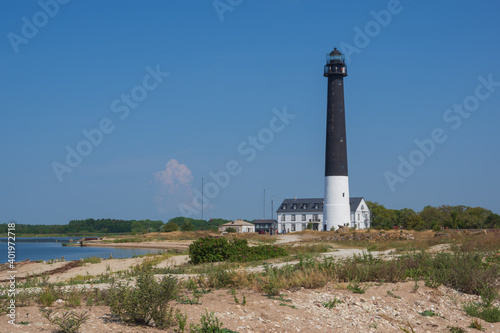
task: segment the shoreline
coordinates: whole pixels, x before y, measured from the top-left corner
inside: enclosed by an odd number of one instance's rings
[[[165,241],[160,242],[154,241],[156,242],[151,241],[118,243],[112,243],[100,241],[86,241],[81,247],[100,247],[123,248],[130,248],[137,249],[135,248],[146,249],[166,249],[183,250],[187,250],[189,246],[193,241],[191,240],[184,241],[177,241],[173,242]]]

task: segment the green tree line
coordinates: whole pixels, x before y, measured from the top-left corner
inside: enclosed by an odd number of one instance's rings
[[[482,207],[453,206],[443,205],[438,207],[428,206],[424,207],[419,213],[409,208],[404,208],[400,210],[389,209],[378,203],[368,201],[367,204],[371,211],[372,228],[391,229],[395,226],[401,227],[406,229],[421,230],[429,229],[438,230],[442,228],[459,229],[485,229],[500,228],[500,215],[494,213]]]
[[[229,222],[229,220],[217,219],[204,220],[181,217],[176,217],[169,220],[166,224],[160,220],[131,220],[109,219],[95,219],[71,220],[68,224],[62,225],[42,225],[16,224],[15,233],[17,236],[25,234],[44,235],[54,234],[63,235],[83,235],[122,234],[143,234],[148,232],[171,231],[175,231],[216,230],[219,225]],[[0,234],[6,235],[8,230],[7,223],[0,224]]]

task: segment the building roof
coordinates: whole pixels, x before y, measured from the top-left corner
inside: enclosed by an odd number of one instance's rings
[[[279,213],[290,213],[313,212],[323,212],[324,200],[323,198],[305,198],[303,199],[296,198],[292,199],[285,199],[282,203],[277,211]],[[355,211],[361,202],[365,198],[361,197],[350,197],[350,210]]]
[[[234,221],[226,223],[220,226],[254,226],[254,224],[241,220],[234,220]]]
[[[277,222],[276,220],[270,219],[261,219],[259,220],[255,220],[251,223],[256,224],[271,224]]]
[[[293,199],[285,199],[280,206],[277,212],[281,213],[290,212],[323,212],[323,206],[324,198],[307,198],[301,199],[295,198]]]
[[[350,209],[351,211],[355,211],[359,206],[361,202],[364,198],[362,197],[351,197],[350,200]]]

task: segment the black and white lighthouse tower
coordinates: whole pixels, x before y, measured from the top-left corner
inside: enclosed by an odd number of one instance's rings
[[[326,142],[325,171],[325,186],[324,209],[323,221],[325,230],[337,229],[339,225],[350,225],[350,211],[346,137],[344,95],[343,78],[348,75],[343,55],[335,48],[331,53],[327,54],[327,62],[324,68],[324,76],[328,78],[327,99],[327,119]]]

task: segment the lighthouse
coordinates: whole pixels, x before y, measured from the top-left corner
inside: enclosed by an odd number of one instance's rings
[[[325,191],[323,211],[323,227],[325,231],[336,229],[341,225],[350,225],[350,216],[349,193],[345,117],[344,92],[343,78],[348,75],[343,55],[335,48],[331,53],[327,54],[327,60],[324,70],[324,76],[328,78],[327,97],[327,117],[325,167]]]

